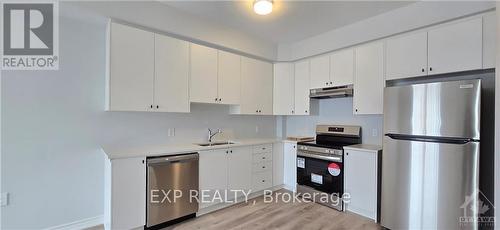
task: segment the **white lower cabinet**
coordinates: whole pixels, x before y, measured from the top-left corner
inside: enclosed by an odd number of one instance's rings
[[[378,217],[377,211],[378,203],[379,189],[378,172],[380,151],[369,150],[351,149],[345,148],[344,161],[345,168],[344,175],[344,192],[349,194],[350,200],[345,205],[345,209],[348,211],[353,212],[377,221]]]
[[[200,209],[219,203],[219,201],[214,199],[215,193],[223,194],[227,187],[227,149],[220,149],[216,150],[203,151],[199,153],[199,178],[200,200]]]
[[[241,147],[227,150],[227,186],[228,190],[244,190],[245,192],[251,189],[252,171],[252,165],[248,162],[252,162],[252,149],[249,147]],[[235,197],[235,193],[229,193],[228,197],[232,201]],[[238,197],[239,196],[244,194],[238,193]]]
[[[297,157],[297,150],[296,143],[289,142],[285,142],[283,146],[284,146],[283,150],[284,168],[284,180],[285,188],[292,191],[296,191],[297,175],[296,161]]]
[[[220,194],[224,200],[229,202],[235,199],[241,201],[240,197],[235,197],[235,190],[238,190],[237,196],[241,196],[244,194],[240,190],[244,190],[245,194],[249,191],[254,192],[267,189],[273,186],[273,149],[272,144],[251,146],[213,150],[199,152],[199,178],[200,194],[205,194],[204,198],[200,196],[200,209],[206,208],[220,203],[216,193]]]
[[[252,164],[253,162],[252,179],[252,192],[257,192],[269,188],[273,186],[273,168],[272,170],[273,162],[273,148],[271,143],[266,145],[258,145],[253,147],[253,157]]]
[[[106,229],[131,229],[145,226],[146,216],[146,170],[145,157],[138,157],[132,158],[108,160],[105,161],[105,208],[104,223]]]
[[[273,144],[272,170],[273,168],[273,186],[280,186],[284,184],[284,154],[283,150],[284,148],[284,144],[280,142]]]

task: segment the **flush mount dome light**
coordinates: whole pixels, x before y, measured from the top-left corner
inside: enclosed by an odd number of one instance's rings
[[[253,6],[254,12],[260,15],[266,15],[272,12],[273,8],[273,1],[271,0],[255,0]]]

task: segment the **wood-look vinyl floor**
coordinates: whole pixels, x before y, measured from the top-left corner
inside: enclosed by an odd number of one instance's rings
[[[211,213],[193,219],[173,226],[169,229],[181,230],[202,229],[214,230],[233,229],[288,229],[292,230],[313,229],[317,230],[330,229],[382,229],[379,225],[373,221],[355,214],[342,212],[332,209],[316,203],[308,202],[303,202],[287,203],[279,201],[274,203],[265,203],[263,196],[250,200],[249,202],[239,204]],[[281,190],[277,192],[285,192]]]
[[[376,230],[382,229],[382,227],[373,221],[355,214],[338,211],[313,202],[290,202],[286,203],[279,200],[277,202],[269,203],[264,203],[264,197],[262,196],[250,200],[246,203],[242,203],[231,206],[169,227],[165,229],[184,230],[202,229],[205,230],[225,230],[229,229],[262,230],[266,229],[293,230],[355,230],[359,229]],[[98,226],[90,230],[102,230],[103,226]],[[287,192],[284,190],[277,191],[281,193]]]

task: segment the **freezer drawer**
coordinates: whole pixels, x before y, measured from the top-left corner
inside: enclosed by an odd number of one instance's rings
[[[478,176],[479,142],[470,142],[463,144],[452,144],[403,140],[396,140],[386,136],[384,140],[382,168],[381,225],[390,229],[475,229],[475,225],[467,223],[462,225],[459,218],[465,215],[473,217],[478,215],[469,208],[477,203],[476,197],[467,206],[465,211],[462,207],[467,196],[471,196],[478,188]]]
[[[384,133],[424,136],[459,137],[476,139],[480,139],[480,106],[481,84],[480,80],[465,80],[461,81],[457,81],[386,87],[384,93]]]

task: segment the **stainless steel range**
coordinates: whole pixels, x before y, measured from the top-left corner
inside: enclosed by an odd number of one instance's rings
[[[343,203],[341,199],[344,192],[344,186],[343,173],[344,169],[343,158],[343,146],[357,144],[361,143],[361,127],[357,126],[325,125],[318,125],[316,128],[316,140],[307,142],[298,142],[297,161],[297,192],[301,194],[307,193],[313,196],[314,201],[341,211],[343,210]],[[328,196],[328,200],[323,198]]]

